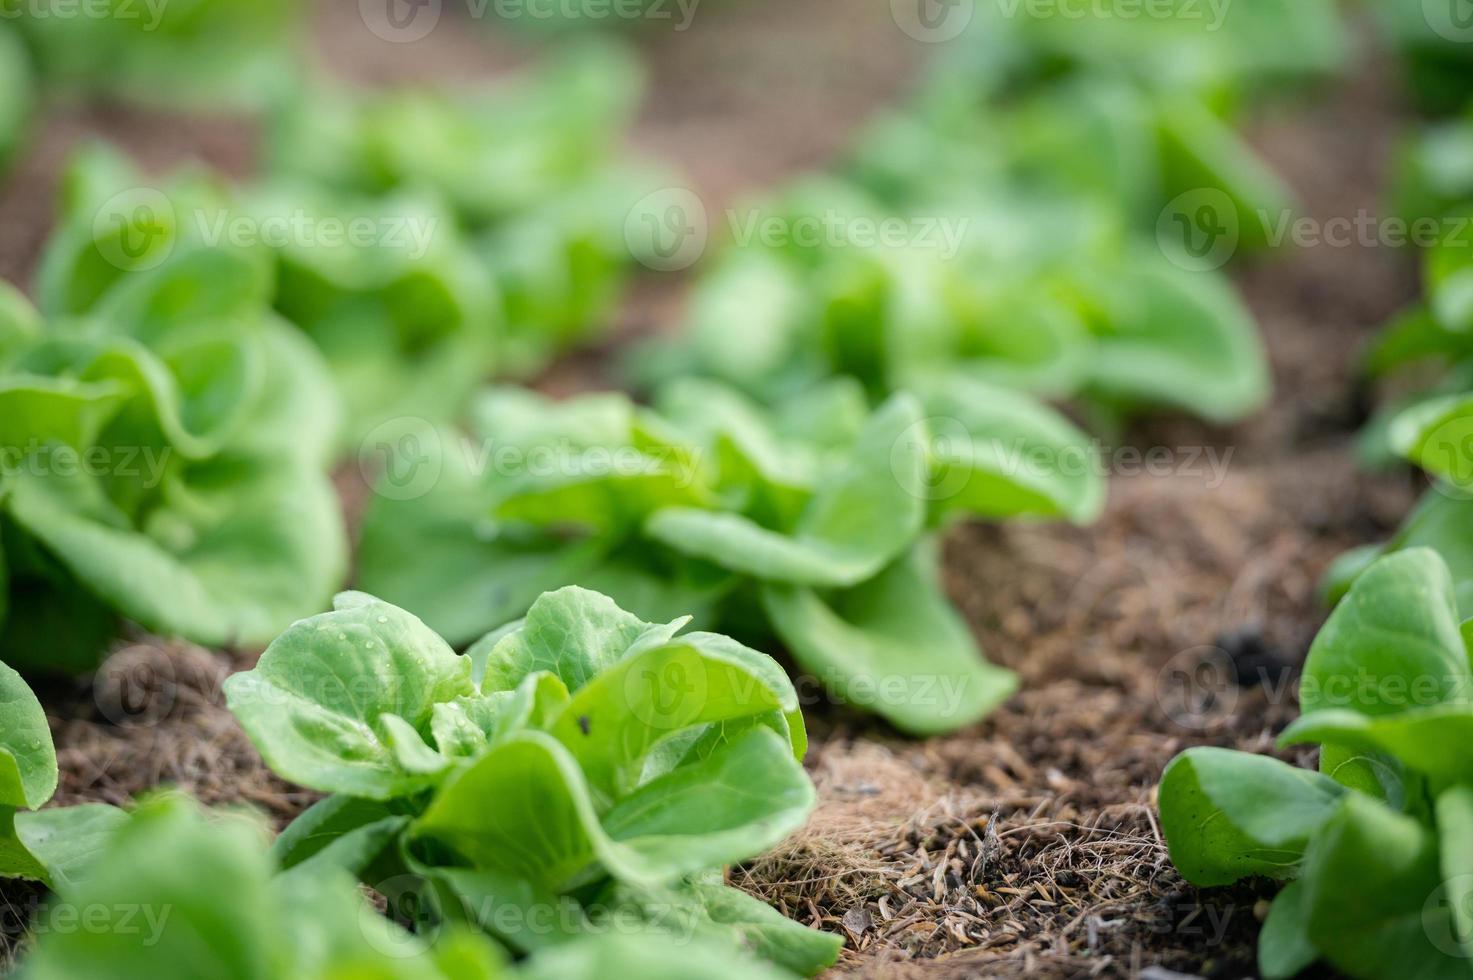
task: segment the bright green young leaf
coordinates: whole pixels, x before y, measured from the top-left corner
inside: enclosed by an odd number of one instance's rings
[[[1422,402],[1398,415],[1391,423],[1388,439],[1395,450],[1430,473],[1448,479],[1454,487],[1465,490],[1473,486],[1473,412],[1473,398],[1465,393]]]
[[[577,690],[550,730],[577,758],[597,800],[615,798],[638,778],[638,764],[658,741],[695,725],[718,724],[778,710],[793,711],[797,708],[796,693],[772,660],[723,637],[695,633],[645,651],[628,653]]]
[[[729,941],[734,930],[742,947],[802,976],[813,976],[833,964],[844,942],[839,936],[804,928],[756,898],[724,884],[717,875],[699,877],[668,889],[642,889],[617,885],[607,902],[624,913],[637,909],[649,928],[679,937],[694,935],[706,936],[715,941]]]
[[[953,730],[978,720],[1017,690],[1017,678],[1010,672],[986,662],[966,623],[948,603],[939,585],[938,559],[934,545],[922,543],[869,582],[826,598],[815,591],[771,585],[762,590],[762,604],[780,638],[803,669],[821,679],[827,687],[848,702],[879,714],[904,731],[921,736]]]
[[[1282,879],[1298,877],[1306,845],[1334,812],[1347,791],[1328,777],[1266,757],[1212,748],[1195,748],[1175,758],[1163,774],[1159,792],[1162,827],[1173,862],[1187,880],[1201,887],[1228,884],[1251,875]]]
[[[51,880],[51,852],[39,854],[31,848],[19,822],[36,814],[24,812],[37,809],[50,799],[56,788],[59,774],[54,746],[45,714],[38,700],[18,674],[6,664],[0,664],[0,701],[4,702],[0,715],[0,876],[29,878],[44,881]]]
[[[765,727],[757,727],[723,745],[699,761],[659,776],[620,799],[602,818],[605,831],[645,859],[662,862],[668,873],[691,873],[741,860],[776,845],[803,825],[816,802],[813,786],[794,759],[788,740]]]
[[[501,638],[492,649],[483,669],[482,691],[489,692],[515,689],[528,675],[544,670],[557,676],[574,693],[628,655],[638,645],[641,650],[663,645],[685,624],[679,621],[667,625],[649,624],[622,609],[604,595],[575,587],[568,587],[539,597],[518,627]]]
[[[113,835],[128,819],[128,812],[106,804],[94,803],[17,813],[15,817],[15,834],[24,847],[46,871],[46,880],[55,888],[60,889],[79,883],[97,866]]]
[[[1056,412],[1018,393],[955,377],[928,389],[925,399],[930,443],[931,472],[926,483],[939,509],[989,518],[1006,518],[1016,516],[1061,517],[1083,525],[1096,519],[1103,508],[1105,487],[1089,438]]]
[[[1305,855],[1303,875],[1309,939],[1332,964],[1353,975],[1365,977],[1404,975],[1434,978],[1467,977],[1467,961],[1437,948],[1429,939],[1429,929],[1437,928],[1452,936],[1448,908],[1426,908],[1441,882],[1436,838],[1417,821],[1363,795],[1351,792],[1315,835]]]
[[[552,948],[533,956],[518,974],[526,980],[597,980],[610,976],[640,977],[646,980],[781,980],[785,972],[734,951],[729,946],[701,941],[673,944],[668,939],[610,933],[594,939]]]
[[[296,623],[270,645],[253,671],[232,676],[225,687],[228,704],[273,769],[288,779],[315,789],[377,799],[406,795],[425,784],[427,775],[405,767],[391,744],[394,727],[385,718],[394,717],[412,730],[428,734],[434,705],[474,693],[470,662],[453,651],[418,619],[391,605],[350,592],[338,598],[335,611]]]
[[[1097,349],[1092,359],[1091,384],[1105,398],[1130,404],[1161,405],[1186,409],[1215,422],[1229,422],[1257,409],[1267,397],[1269,383],[1265,355],[1251,318],[1229,282],[1214,275],[1181,270],[1136,252],[1123,269],[1105,273],[1110,280],[1108,305],[1104,321],[1096,327]]]
[[[1463,703],[1412,708],[1399,713],[1372,717],[1353,710],[1328,708],[1305,714],[1283,732],[1278,741],[1281,746],[1300,744],[1323,744],[1360,751],[1390,755],[1416,771],[1446,782],[1473,782],[1473,759],[1466,747],[1473,742],[1473,708]]]
[[[37,809],[50,799],[57,786],[58,774],[56,755],[45,713],[35,696],[17,672],[0,663],[0,805],[16,809]]]
[[[618,877],[651,884],[662,880],[665,873],[658,859],[647,860],[611,840],[603,830],[576,761],[560,743],[539,732],[522,732],[504,739],[474,763],[448,779],[413,828],[413,835],[446,846],[475,868],[510,876],[556,892],[591,877],[597,863]],[[499,801],[495,806],[486,806],[487,799]]]
[[[1463,958],[1473,957],[1473,788],[1465,784],[1452,787],[1442,792],[1436,800],[1435,811],[1438,827],[1443,894],[1438,895],[1438,912],[1444,903],[1450,915],[1451,938],[1460,944]]]
[[[1359,577],[1317,636],[1306,659],[1300,695],[1305,714],[1328,708],[1343,708],[1374,717],[1399,714],[1411,707],[1468,703],[1471,676],[1468,653],[1461,634],[1451,578],[1444,563],[1431,550],[1415,549],[1396,553],[1377,562]]]
[[[791,536],[764,528],[738,514],[668,508],[654,514],[645,524],[645,534],[670,547],[759,579],[813,586],[853,586],[876,574],[918,535],[924,518],[925,448],[910,437],[924,426],[920,406],[911,398],[898,396],[877,412],[857,441],[850,461],[842,469],[821,481],[818,492],[806,506]]]
[[[1289,882],[1273,901],[1259,937],[1258,956],[1259,970],[1267,980],[1290,980],[1310,965],[1321,956],[1308,937],[1307,910],[1305,906],[1305,885],[1302,880]]]
[[[277,837],[271,849],[273,859],[281,870],[289,870],[321,855],[344,837],[393,819],[395,813],[383,802],[341,795],[333,795],[320,800],[297,816]],[[361,868],[339,864],[346,870],[357,873]],[[370,854],[366,856],[370,862],[377,854]]]

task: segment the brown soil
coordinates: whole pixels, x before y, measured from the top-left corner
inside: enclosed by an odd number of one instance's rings
[[[808,705],[820,806],[808,828],[765,859],[732,872],[732,880],[800,920],[849,937],[837,973],[864,976],[1125,976],[1154,967],[1213,976],[1249,976],[1266,894],[1252,887],[1201,893],[1184,885],[1167,860],[1154,809],[1154,786],[1165,763],[1187,745],[1208,743],[1269,752],[1274,734],[1294,715],[1293,673],[1324,614],[1314,589],[1328,562],[1348,547],[1383,536],[1413,500],[1414,479],[1358,473],[1347,450],[1361,411],[1354,378],[1356,349],[1415,289],[1407,256],[1390,249],[1319,247],[1244,263],[1236,275],[1266,334],[1278,390],[1274,406],[1234,430],[1214,431],[1181,419],[1148,421],[1131,432],[1131,445],[1168,448],[1178,466],[1168,476],[1114,472],[1107,515],[1092,528],[967,526],[947,541],[947,585],[993,659],[1020,672],[1024,690],[982,726],[926,742],[906,741],[869,719],[830,705]],[[637,38],[653,64],[652,102],[636,133],[638,145],[679,164],[711,207],[831,158],[866,114],[897,97],[925,50],[896,31],[880,5],[762,0],[712,4],[683,35],[658,26]],[[121,801],[161,784],[181,785],[211,804],[250,803],[284,823],[310,799],[270,775],[221,703],[220,681],[253,658],[129,635],[99,678],[43,689],[63,768],[58,802]],[[1255,142],[1302,194],[1305,213],[1321,219],[1375,212],[1399,112],[1387,68],[1371,59],[1350,83],[1276,110],[1255,129]],[[0,274],[24,283],[46,232],[58,162],[82,134],[105,133],[158,169],[193,154],[241,175],[253,161],[252,129],[237,120],[178,120],[128,110],[55,108],[31,151],[0,189]],[[514,62],[519,49],[468,24],[407,46],[376,42],[347,0],[318,11],[320,48],[333,70],[367,82],[482,78]],[[655,279],[637,288],[619,335],[662,327],[679,318],[679,282]],[[1242,683],[1221,684],[1204,715],[1184,716],[1177,678],[1201,662],[1229,664]],[[570,360],[544,383],[566,391],[601,379],[600,355]],[[1194,454],[1211,448],[1227,466],[1219,481]]]

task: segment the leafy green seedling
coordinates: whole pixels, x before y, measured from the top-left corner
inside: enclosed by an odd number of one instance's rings
[[[810,975],[833,961],[840,941],[803,928],[719,881],[722,866],[756,856],[801,826],[814,804],[814,791],[799,762],[806,744],[795,691],[776,662],[721,635],[681,632],[688,619],[662,624],[642,621],[597,593],[570,587],[538,598],[521,621],[485,637],[463,656],[411,614],[360,593],[340,595],[334,612],[301,621],[272,643],[255,669],[226,681],[228,704],[270,765],[283,778],[332,795],[302,815],[276,843],[278,862],[298,877],[320,867],[346,868],[398,900],[426,903],[432,922],[473,924],[524,952],[556,947],[552,963],[583,956],[563,947],[616,921],[654,935],[676,935],[746,948],[789,969]]]
[[[66,310],[45,324],[8,286],[0,305],[0,526],[0,562],[10,601],[0,603],[0,647],[11,662],[29,669],[83,669],[92,665],[119,614],[152,630],[214,645],[266,642],[286,624],[325,605],[346,571],[346,534],[325,468],[341,414],[325,367],[314,349],[269,309],[270,271],[248,251],[184,246],[151,268],[88,280],[86,310]]]
[[[1257,875],[1289,882],[1273,903],[1259,942],[1259,968],[1267,978],[1290,977],[1320,958],[1352,976],[1466,976],[1473,947],[1473,922],[1467,915],[1473,860],[1467,841],[1473,818],[1473,667],[1447,566],[1430,550],[1416,548],[1378,559],[1356,581],[1311,646],[1299,691],[1303,715],[1279,736],[1279,746],[1320,745],[1319,772],[1301,769],[1268,757],[1210,748],[1191,749],[1174,759],[1163,776],[1159,793],[1162,826],[1173,862],[1188,881],[1206,888]]]
[[[65,96],[123,99],[142,104],[188,108],[259,107],[273,99],[294,71],[303,20],[300,6],[290,0],[192,0],[188,3],[136,3],[131,0],[93,0],[84,16],[24,3],[9,4],[5,17],[28,44],[41,83],[48,92]]]
[[[1006,389],[957,380],[932,386],[927,403],[899,394],[872,413],[853,384],[833,383],[767,411],[723,386],[690,380],[664,389],[655,409],[638,408],[620,395],[593,395],[555,403],[520,389],[493,389],[474,407],[471,434],[411,426],[395,442],[417,447],[420,455],[385,469],[364,522],[359,584],[415,612],[456,645],[523,614],[541,591],[576,582],[601,590],[650,620],[695,613],[701,623],[763,641],[774,632],[799,662],[841,696],[917,734],[949,730],[978,719],[1014,690],[1013,676],[983,661],[969,630],[940,590],[932,535],[957,516],[1048,518],[1087,522],[1100,512],[1104,487],[1086,437],[1052,410]]]

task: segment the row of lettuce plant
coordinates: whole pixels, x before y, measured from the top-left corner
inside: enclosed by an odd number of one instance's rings
[[[1040,25],[993,46],[989,29],[936,77],[910,112],[881,123],[858,151],[847,175],[806,179],[750,213],[789,228],[829,215],[877,224],[906,211],[965,217],[980,229],[953,257],[934,247],[813,247],[793,240],[731,247],[698,282],[686,335],[639,350],[634,367],[653,390],[651,411],[609,395],[554,404],[529,393],[498,388],[475,403],[466,432],[409,424],[375,433],[401,456],[386,467],[363,523],[360,585],[414,612],[457,644],[523,612],[540,591],[573,582],[597,588],[651,619],[689,612],[758,646],[778,644],[831,693],[917,735],[947,731],[981,718],[1014,690],[1014,676],[987,664],[939,585],[935,532],[960,517],[1092,520],[1099,512],[1104,484],[1087,437],[1033,396],[1074,396],[1110,416],[1146,405],[1185,408],[1222,422],[1243,416],[1267,395],[1267,371],[1251,319],[1221,274],[1173,265],[1141,227],[1179,191],[1211,188],[1247,219],[1286,205],[1288,194],[1221,119],[1228,93],[1241,98],[1271,66],[1277,78],[1314,76],[1337,65],[1343,41],[1333,5],[1273,3],[1245,15],[1221,36],[1191,28],[1201,45],[1169,85],[1152,58],[1162,39],[1127,30],[1108,59],[1093,40],[1070,55],[1065,41],[1096,29],[1087,21],[1054,38]],[[979,62],[1008,68],[986,84],[966,73]],[[1138,167],[1150,177],[1131,191],[1122,184]]]
[[[288,622],[324,607],[347,571],[347,542],[337,498],[325,473],[341,415],[328,370],[318,352],[270,309],[271,269],[261,253],[220,248],[183,249],[170,264],[106,283],[79,314],[45,319],[14,289],[0,292],[0,652],[24,670],[86,670],[126,617],[152,630],[215,645],[266,643]]]
[[[1473,570],[1470,442],[1473,429],[1473,348],[1468,341],[1473,240],[1465,231],[1473,189],[1473,130],[1462,120],[1434,124],[1402,152],[1395,207],[1410,229],[1433,229],[1434,244],[1420,257],[1425,298],[1398,316],[1370,346],[1363,363],[1368,379],[1398,381],[1404,393],[1378,412],[1359,440],[1362,460],[1380,467],[1408,459],[1426,470],[1434,484],[1390,542],[1349,552],[1332,568],[1325,583],[1335,609],[1310,648],[1298,686],[1302,715],[1276,739],[1281,752],[1318,746],[1317,772],[1265,756],[1208,747],[1186,750],[1168,766],[1159,788],[1162,830],[1181,876],[1204,888],[1260,877],[1286,883],[1273,901],[1259,937],[1259,971],[1267,978],[1294,977],[1322,960],[1348,976],[1468,977],[1473,971],[1473,761],[1463,740],[1473,718]],[[1377,5],[1403,55],[1411,88],[1421,105],[1436,113],[1468,98],[1467,45],[1453,44],[1431,21],[1442,5]]]
[[[326,355],[348,410],[343,444],[353,445],[380,420],[410,414],[441,421],[455,417],[476,385],[492,374],[514,377],[533,373],[558,352],[610,321],[635,259],[623,238],[624,219],[638,201],[663,182],[660,169],[625,156],[618,146],[643,86],[638,66],[622,48],[590,43],[563,51],[532,71],[477,92],[347,92],[320,81],[303,85],[275,104],[268,120],[263,178],[236,187],[197,168],[151,183],[118,154],[93,146],[76,155],[68,172],[59,230],[47,247],[35,292],[46,315],[82,313],[108,283],[166,261],[177,248],[193,244],[255,245],[271,253],[277,268],[272,306],[306,333]]]
[[[1319,745],[1318,772],[1261,755],[1208,747],[1189,749],[1168,766],[1158,791],[1162,825],[1172,860],[1187,881],[1206,888],[1257,876],[1288,883],[1273,901],[1259,939],[1259,969],[1268,979],[1293,977],[1320,959],[1353,977],[1468,977],[1473,971],[1473,759],[1465,740],[1473,722],[1473,675],[1469,644],[1473,623],[1464,620],[1448,568],[1434,551],[1418,547],[1380,558],[1353,584],[1313,643],[1299,685],[1302,716],[1278,737],[1279,748]]]
[[[185,961],[197,974],[239,977],[575,977],[603,975],[616,964],[657,977],[811,975],[834,961],[840,938],[808,930],[722,881],[723,865],[755,857],[803,824],[814,804],[814,790],[800,763],[807,745],[796,692],[777,662],[722,635],[683,631],[690,619],[645,623],[597,593],[569,587],[540,597],[523,620],[498,629],[461,655],[409,613],[359,592],[339,595],[334,611],[297,622],[271,644],[254,669],[226,681],[227,702],[270,766],[285,779],[329,795],[299,816],[267,849],[263,829],[239,815],[210,814],[177,796],[155,797],[129,811],[100,804],[39,809],[57,789],[57,763],[44,712],[17,673],[0,666],[0,793],[0,875],[43,882],[52,892],[33,912],[42,929],[21,965],[21,977],[170,975]],[[386,920],[354,893],[355,880],[372,887],[414,931]],[[507,968],[502,946],[529,959]]]
[[[855,376],[876,396],[958,373],[1088,405],[1103,423],[1146,407],[1184,410],[1218,422],[1233,421],[1256,409],[1268,394],[1267,370],[1254,322],[1218,268],[1235,249],[1262,248],[1274,220],[1293,205],[1288,189],[1231,128],[1232,116],[1249,98],[1331,73],[1347,47],[1334,3],[1277,0],[1229,11],[1219,26],[1202,22],[1202,6],[1184,2],[1168,16],[1070,16],[1065,9],[981,3],[971,29],[935,67],[908,105],[870,127],[839,174],[799,182],[777,197],[734,210],[732,242],[698,284],[686,335],[642,352],[635,372],[645,380],[695,372],[721,378],[765,399],[836,374]],[[742,227],[744,213],[790,228],[832,217],[859,228],[904,221],[905,243],[862,248],[856,239],[802,246]],[[1201,255],[1183,251],[1183,235],[1200,241]]]
[[[919,735],[947,731],[978,719],[1013,692],[1014,676],[983,661],[970,630],[946,599],[939,580],[935,534],[959,517],[1092,520],[1101,508],[1105,485],[1088,438],[1058,413],[1020,393],[959,378],[930,389],[924,399],[898,393],[873,411],[853,380],[835,380],[766,408],[715,382],[690,379],[665,386],[649,409],[614,394],[594,394],[557,402],[515,387],[490,390],[475,403],[467,433],[410,423],[401,431],[384,431],[391,445],[408,450],[382,472],[362,525],[359,585],[416,613],[457,645],[522,614],[540,592],[573,582],[596,588],[642,616],[663,619],[685,614],[764,648],[776,640],[831,692]]]
[[[1395,317],[1367,348],[1362,365],[1365,378],[1395,393],[1375,413],[1359,439],[1358,452],[1366,466],[1385,469],[1409,461],[1427,472],[1430,487],[1388,542],[1353,550],[1332,568],[1325,582],[1329,599],[1338,599],[1369,563],[1382,554],[1417,547],[1436,549],[1451,569],[1461,608],[1473,612],[1473,385],[1473,209],[1473,127],[1465,113],[1427,123],[1422,132],[1406,142],[1399,155],[1392,198],[1393,210],[1424,248],[1418,257],[1422,297]],[[1436,72],[1435,93],[1421,93],[1431,109],[1442,107],[1458,88],[1465,101],[1473,87],[1453,57]],[[1430,85],[1418,68],[1428,55],[1418,49],[1407,57],[1412,81],[1420,86]]]
[[[239,188],[198,167],[149,185],[128,160],[101,146],[79,151],[64,175],[60,221],[41,258],[34,291],[39,313],[7,286],[0,319],[0,654],[25,669],[86,670],[111,637],[119,615],[157,632],[211,645],[260,645],[295,619],[324,608],[346,572],[346,535],[326,473],[331,462],[383,417],[452,418],[489,371],[529,372],[612,311],[628,263],[619,225],[642,180],[634,164],[603,165],[639,92],[638,72],[623,51],[594,45],[482,95],[459,98],[393,93],[358,99],[322,92],[279,109],[267,178]],[[359,222],[372,229],[367,237],[326,239],[319,232]]]
[[[4,0],[0,4],[0,124],[0,173],[31,127],[40,101],[100,100],[182,108],[260,107],[294,74],[303,24],[302,5],[292,0],[96,0],[70,5]]]

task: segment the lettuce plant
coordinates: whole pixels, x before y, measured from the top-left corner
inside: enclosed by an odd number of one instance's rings
[[[1233,111],[1268,78],[1281,82],[1317,77],[1338,66],[1346,41],[1333,3],[1272,0],[1205,24],[1206,4],[1143,17],[1124,12],[1004,12],[984,3],[953,58],[942,58],[912,101],[869,128],[840,176],[800,182],[772,200],[753,204],[711,272],[698,283],[689,329],[680,340],[644,351],[635,371],[644,382],[692,372],[715,376],[767,400],[834,374],[856,376],[875,397],[902,388],[924,389],[939,376],[957,374],[1080,402],[1106,427],[1135,412],[1161,408],[1186,411],[1223,424],[1258,409],[1268,393],[1268,372],[1255,324],[1218,267],[1236,251],[1266,247],[1293,202],[1287,187],[1232,129]],[[835,224],[842,239],[795,244],[797,231]],[[878,227],[900,229],[900,241],[871,242]],[[783,240],[764,240],[764,228],[789,229]]]
[[[1303,715],[1279,736],[1279,746],[1320,745],[1319,771],[1302,769],[1269,757],[1211,748],[1192,748],[1175,759],[1164,773],[1159,792],[1162,826],[1173,861],[1185,879],[1205,888],[1257,876],[1288,882],[1272,904],[1259,941],[1259,970],[1269,978],[1290,977],[1321,958],[1352,977],[1467,977],[1473,949],[1473,757],[1465,737],[1473,722],[1473,677],[1467,635],[1447,568],[1433,551],[1416,548],[1377,560],[1356,583],[1313,642],[1299,690]]]
[[[328,359],[349,415],[342,442],[354,446],[381,421],[404,415],[452,419],[486,376],[523,376],[610,320],[636,256],[624,240],[624,220],[635,204],[661,182],[656,170],[629,163],[605,164],[638,87],[627,60],[599,48],[537,76],[509,83],[478,99],[400,92],[358,99],[310,91],[284,103],[266,179],[236,189],[199,170],[185,170],[150,187],[128,160],[96,147],[76,156],[67,175],[60,231],[47,246],[37,291],[47,315],[82,313],[102,290],[129,269],[188,245],[229,245],[268,252],[274,265],[272,304],[281,315],[307,333]],[[127,257],[125,239],[136,239],[148,254]]]
[[[106,835],[94,865],[83,879],[61,885],[37,908],[41,919],[86,913],[92,917],[87,928],[47,928],[20,967],[19,976],[36,980],[79,976],[118,978],[171,974],[186,964],[198,975],[247,978],[291,977],[368,977],[409,980],[477,980],[499,975],[500,953],[474,936],[459,934],[422,949],[412,937],[368,907],[347,872],[320,867],[311,874],[276,874],[261,827],[240,815],[207,814],[183,797],[162,797],[144,803]]]
[[[0,10],[28,44],[42,84],[48,93],[129,100],[150,105],[163,103],[187,108],[223,105],[260,106],[280,88],[280,81],[292,75],[302,23],[300,6],[292,0],[92,0],[81,14],[43,7],[20,0],[2,0]]]
[[[1332,568],[1325,585],[1331,598],[1338,598],[1371,560],[1383,553],[1422,546],[1436,550],[1451,568],[1460,607],[1473,615],[1473,463],[1469,437],[1473,432],[1473,289],[1473,142],[1473,129],[1465,122],[1441,124],[1410,144],[1404,160],[1399,207],[1414,229],[1436,228],[1438,238],[1421,254],[1424,299],[1398,315],[1371,344],[1362,362],[1368,379],[1398,381],[1402,394],[1379,409],[1361,435],[1357,451],[1367,465],[1385,467],[1407,460],[1427,471],[1433,486],[1388,543],[1352,551]],[[1409,377],[1423,383],[1420,388],[1407,386]]]
[[[330,795],[285,830],[274,849],[282,867],[299,876],[318,866],[348,868],[397,900],[410,893],[433,910],[433,921],[479,926],[522,952],[560,946],[622,921],[639,932],[739,944],[792,970],[811,974],[834,960],[839,940],[803,928],[719,881],[722,865],[755,856],[801,826],[814,803],[814,791],[800,763],[806,743],[794,689],[776,662],[721,635],[681,632],[689,617],[662,625],[642,621],[597,593],[568,588],[539,597],[522,620],[488,635],[461,656],[410,613],[357,592],[339,596],[335,611],[297,623],[270,645],[255,669],[226,681],[227,702],[270,766],[284,778]]]
[[[478,230],[530,210],[604,172],[615,157],[643,92],[641,65],[622,45],[589,41],[560,49],[531,71],[472,92],[402,89],[370,92],[312,85],[276,106],[267,135],[266,169],[272,176],[298,179],[346,192],[375,195],[411,186],[436,190],[469,229]]]
[[[0,295],[0,582],[0,649],[10,661],[30,669],[80,669],[91,665],[121,615],[152,630],[212,645],[266,643],[282,626],[325,605],[346,571],[346,538],[334,493],[325,472],[340,415],[325,366],[310,344],[269,310],[270,268],[250,253],[200,247],[180,250],[159,265],[102,283],[79,315],[43,319],[8,286]]]
[[[55,793],[59,776],[54,746],[45,713],[29,687],[11,667],[0,663],[0,698],[6,707],[0,718],[0,877],[30,879],[57,889],[82,878],[91,868],[102,844],[126,818],[124,811],[102,804],[88,804],[67,808],[40,809]]]
[[[99,804],[40,809],[58,785],[56,757],[45,715],[31,691],[13,670],[0,664],[0,696],[7,708],[0,716],[0,877],[33,879],[50,890],[29,912],[38,940],[21,961],[18,975],[26,978],[170,976],[183,962],[200,975],[239,977],[375,978],[411,980],[494,980],[498,978],[595,978],[611,967],[653,977],[734,977],[768,980],[790,975],[722,945],[723,933],[750,918],[757,902],[714,883],[691,888],[719,913],[736,915],[716,927],[703,917],[704,934],[688,923],[676,939],[652,929],[590,930],[512,968],[498,945],[459,922],[431,922],[402,904],[390,910],[421,928],[413,934],[368,906],[356,889],[353,870],[373,846],[385,847],[384,831],[405,827],[407,817],[377,820],[341,833],[362,801],[327,800],[268,849],[264,825],[240,812],[206,812],[182,795],[156,795],[127,810]],[[753,931],[830,951],[832,940],[805,932],[766,908]],[[712,736],[703,745],[715,758],[721,738]],[[338,815],[336,823],[317,819],[326,810]],[[289,719],[295,711],[285,703],[278,709]],[[783,765],[797,766],[784,747]]]
[[[1292,204],[1288,189],[1232,129],[1232,116],[1247,100],[1290,83],[1330,75],[1343,61],[1349,44],[1335,4],[1329,0],[1266,0],[1248,7],[1218,8],[1185,0],[1145,17],[1100,5],[1070,14],[1061,5],[1008,11],[986,3],[949,56],[939,59],[917,96],[901,113],[882,122],[860,145],[856,167],[863,181],[890,198],[929,203],[968,197],[981,175],[987,183],[1003,179],[1070,195],[1087,195],[1126,213],[1131,226],[1153,231],[1164,206],[1185,192],[1219,191],[1235,208],[1241,246],[1264,245],[1262,212],[1279,212]]]
[[[1380,22],[1386,36],[1395,46],[1400,56],[1404,76],[1421,109],[1434,114],[1449,114],[1462,111],[1466,107],[1473,84],[1473,62],[1468,49],[1468,29],[1456,4],[1428,3],[1422,4],[1372,4],[1368,6]]]
[[[744,242],[724,251],[695,287],[687,330],[675,341],[660,341],[640,351],[631,368],[644,382],[692,373],[722,379],[768,402],[840,374],[855,377],[876,400],[897,389],[927,390],[953,376],[1089,403],[1102,417],[1161,407],[1185,410],[1224,423],[1254,411],[1267,396],[1269,373],[1255,323],[1222,274],[1179,268],[1125,230],[1118,214],[1085,200],[999,194],[994,197],[973,196],[958,205],[950,222],[913,221],[916,239],[897,247],[839,242],[813,248],[781,240]],[[792,228],[835,214],[854,224],[901,220],[872,197],[840,179],[810,180],[744,212]]]
[[[402,90],[370,95],[315,85],[282,102],[274,114],[267,141],[267,169],[274,179],[368,198],[399,192],[432,193],[446,205],[454,224],[476,254],[480,278],[499,285],[503,305],[496,368],[502,376],[519,376],[540,369],[554,354],[610,320],[635,255],[624,236],[625,219],[643,197],[672,181],[656,166],[630,159],[620,146],[644,90],[640,65],[624,47],[590,40],[561,49],[533,71],[471,94]]]
[[[1269,380],[1255,325],[1217,267],[1236,250],[1266,247],[1273,239],[1271,221],[1291,210],[1291,193],[1232,128],[1233,111],[1268,79],[1281,83],[1317,77],[1337,67],[1347,45],[1334,3],[1275,0],[1221,13],[1195,3],[1141,17],[1138,11],[1009,11],[981,4],[971,27],[907,105],[877,122],[860,140],[841,178],[798,184],[776,200],[753,205],[755,236],[747,228],[700,283],[687,337],[647,353],[639,371],[644,381],[692,371],[720,377],[766,399],[836,373],[857,376],[874,394],[927,385],[952,372],[1084,402],[1103,424],[1143,409],[1181,409],[1220,423],[1239,419],[1260,406]],[[849,240],[799,246],[761,241],[761,222],[793,229],[832,219],[863,229],[887,223],[906,229],[904,246],[880,247]],[[1191,240],[1182,256],[1175,237]]]
[[[690,379],[663,389],[655,409],[638,408],[619,395],[589,395],[557,404],[520,389],[492,389],[473,407],[470,436],[410,426],[385,448],[402,450],[384,472],[363,524],[359,585],[417,613],[456,645],[523,613],[541,591],[574,582],[597,589],[651,620],[693,611],[701,622],[764,644],[774,633],[802,666],[840,695],[917,734],[950,730],[978,719],[1013,691],[1014,677],[982,660],[968,628],[946,600],[938,583],[933,532],[959,516],[1093,519],[1102,505],[1103,485],[1085,436],[1063,418],[1023,395],[969,381],[937,383],[924,403],[902,393],[872,412],[853,383],[831,382],[765,411],[720,385]]]
[[[1468,451],[1473,430],[1473,391],[1425,398],[1394,416],[1386,426],[1385,438],[1391,449],[1422,467],[1434,483],[1388,542],[1353,550],[1339,559],[1326,576],[1325,589],[1330,599],[1338,601],[1370,564],[1381,555],[1418,548],[1434,549],[1450,568],[1459,609],[1473,616],[1473,485],[1473,455]]]

